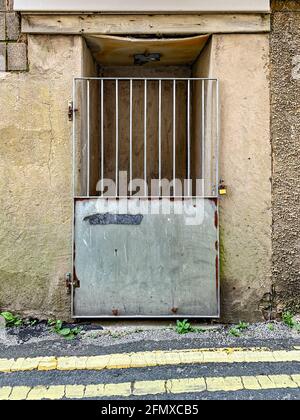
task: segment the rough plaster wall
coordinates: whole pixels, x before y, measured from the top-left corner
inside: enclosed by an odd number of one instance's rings
[[[299,158],[300,138],[300,72],[295,63],[300,63],[300,1],[277,1],[272,3],[273,10],[272,17],[271,48],[271,96],[273,165],[273,280],[277,294],[277,310],[287,307],[299,312],[300,308],[300,260],[299,256],[300,246],[299,233],[300,229],[300,193],[299,189],[300,179],[300,162]],[[297,60],[293,63],[294,56]]]
[[[220,173],[228,187],[228,196],[221,199],[220,214],[221,236],[221,276],[222,310],[223,319],[227,321],[237,321],[242,319],[253,321],[263,318],[260,303],[264,294],[270,292],[271,282],[271,168],[269,75],[269,36],[262,34],[247,35],[237,34],[233,35],[213,35],[211,54],[211,76],[219,77],[221,94],[221,158]]]
[[[70,305],[65,285],[65,273],[71,270],[71,218],[72,214],[71,175],[71,125],[67,117],[67,102],[71,97],[73,76],[81,73],[81,61],[82,41],[80,37],[46,36],[29,36],[28,52],[30,69],[28,73],[1,73],[0,78],[0,136],[1,144],[0,167],[0,256],[0,308],[20,313],[47,317],[53,315],[65,318],[69,316]]]

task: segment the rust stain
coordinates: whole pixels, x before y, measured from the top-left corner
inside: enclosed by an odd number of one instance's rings
[[[218,228],[219,221],[218,218],[218,212],[216,209],[215,214],[215,223],[214,221],[216,229]]]
[[[211,201],[214,202],[217,207],[218,199],[214,197],[209,197],[211,198],[207,198]]]
[[[119,310],[118,309],[114,309],[113,308],[112,313],[114,316],[118,316],[119,314]]]
[[[80,281],[78,277],[77,276],[75,268],[74,270],[74,287],[79,288],[80,288]]]
[[[90,200],[90,199],[83,197],[78,197],[74,199],[75,203],[78,202],[89,202]]]
[[[176,314],[178,312],[178,308],[174,307],[171,309],[172,313]]]
[[[218,294],[219,282],[219,259],[217,254],[216,259],[216,263],[215,261],[216,267],[216,284],[217,292]]]

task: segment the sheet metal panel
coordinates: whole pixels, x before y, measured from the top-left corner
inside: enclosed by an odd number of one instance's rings
[[[138,211],[131,211],[131,215],[140,215],[131,219],[126,215],[122,220],[122,200],[90,198],[75,200],[74,262],[74,275],[80,282],[80,287],[74,290],[74,317],[182,317],[219,317],[218,228],[218,207],[216,199],[203,198],[186,201],[183,214],[179,214],[182,202],[178,200],[168,200],[171,214],[162,214],[162,206],[166,204],[166,200],[152,200],[159,210],[158,214],[142,214]],[[143,200],[144,205],[148,205],[149,200]]]

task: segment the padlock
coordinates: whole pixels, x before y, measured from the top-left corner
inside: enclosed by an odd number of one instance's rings
[[[219,188],[219,195],[226,195],[227,193],[227,187],[225,185],[221,185]]]

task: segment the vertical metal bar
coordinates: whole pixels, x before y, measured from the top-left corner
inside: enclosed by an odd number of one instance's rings
[[[159,150],[158,151],[159,177],[159,196],[161,196],[161,189],[162,169],[162,132],[161,134],[162,128],[162,82],[160,78],[159,83],[159,96],[158,100],[159,112],[158,131],[158,146]]]
[[[220,108],[219,87],[219,80],[218,80],[214,83],[216,83],[216,143],[217,145],[216,150],[216,161],[216,191],[215,193],[218,198],[219,188],[219,150],[220,144],[219,146],[220,138],[220,113],[219,106]],[[220,296],[221,289],[220,284],[220,268],[218,271],[218,288],[217,292],[218,300],[218,315],[220,316],[221,297]],[[218,259],[220,262],[220,231],[219,226],[217,230],[218,240],[218,250],[217,248],[218,255]],[[217,209],[219,215],[219,199],[217,202]]]
[[[77,106],[76,97],[76,81],[74,78],[73,83],[73,131],[72,135],[73,147],[73,164],[72,173],[73,193],[73,197],[77,196],[76,195],[76,184],[77,172],[76,151],[77,151],[76,144],[76,114],[75,110]]]
[[[91,121],[90,120],[90,80],[88,80],[87,83],[87,131],[87,177],[86,181],[87,183],[86,185],[87,189],[86,196],[89,197],[90,193],[90,125]]]
[[[173,196],[176,196],[176,80],[173,80]]]
[[[146,197],[147,193],[146,191],[147,179],[147,81],[145,78],[144,85],[144,187],[145,189],[144,194]]]
[[[191,119],[190,110],[190,103],[191,97],[190,84],[190,80],[188,80],[187,91],[187,174],[188,186],[187,193],[189,197],[191,194],[190,188],[191,170],[191,136],[190,117]]]
[[[116,196],[118,196],[119,182],[119,133],[119,83],[117,78],[115,83],[116,89],[116,93],[115,91],[116,97],[115,99],[116,103],[115,107],[116,109],[116,148],[115,165],[116,175],[115,173],[116,181]]]
[[[133,164],[132,160],[133,156],[133,126],[132,128],[133,122],[133,81],[134,80],[130,79],[130,184],[131,186],[131,184],[133,177]],[[132,191],[130,186],[130,194],[131,195],[132,195]]]
[[[73,166],[72,170],[73,178],[72,183],[73,181],[73,192],[72,215],[72,255],[71,257],[72,261],[71,274],[72,272],[71,285],[71,317],[74,318],[74,289],[73,285],[74,275],[74,266],[75,262],[74,258],[75,244],[75,207],[76,185],[77,172],[76,155],[77,150],[76,145],[76,111],[77,107],[76,94],[76,81],[74,78],[73,83],[73,131],[72,135],[73,143]]]
[[[219,106],[220,108],[219,102],[220,98],[219,97],[219,80],[218,80],[214,83],[216,83],[216,193],[215,191],[216,196],[218,196],[219,182],[219,157],[220,137],[220,111]]]
[[[202,180],[204,189],[203,192],[203,196],[205,196],[205,80],[202,80],[202,91],[201,110],[202,115],[201,118],[201,126],[202,130],[201,139],[201,146],[202,154],[201,158],[202,168]]]
[[[101,168],[101,188],[102,192],[101,194],[103,197],[104,193],[104,146],[104,82],[105,81],[101,80],[101,106],[100,104],[101,110],[100,109],[101,115],[101,117],[100,115],[101,121]]]

